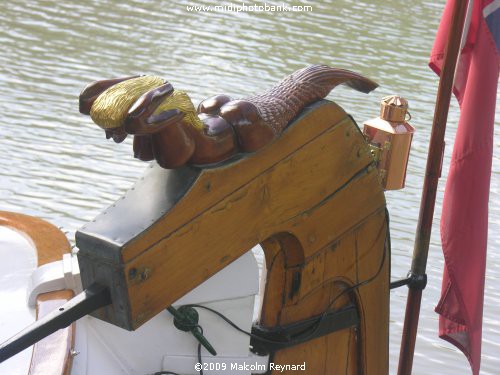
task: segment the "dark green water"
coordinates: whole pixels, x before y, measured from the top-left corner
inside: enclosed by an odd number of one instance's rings
[[[63,228],[71,237],[76,229],[118,198],[143,171],[146,165],[133,159],[129,140],[120,146],[105,140],[102,133],[85,117],[78,113],[77,94],[91,80],[141,73],[163,75],[176,87],[187,91],[196,103],[207,96],[223,92],[236,97],[246,96],[265,89],[291,72],[308,64],[323,63],[360,72],[380,83],[380,88],[369,96],[338,87],[330,96],[352,114],[359,123],[378,114],[379,100],[385,95],[399,93],[410,101],[412,121],[417,130],[412,149],[406,189],[387,193],[393,242],[392,273],[394,278],[406,275],[410,262],[438,78],[427,68],[428,57],[445,0],[410,2],[400,0],[310,2],[313,12],[293,13],[243,13],[187,12],[185,1],[166,2],[148,1],[57,1],[27,0],[2,2],[0,16],[0,208],[40,216]],[[468,374],[468,363],[457,350],[437,338],[437,315],[432,311],[439,297],[442,264],[437,219],[433,231],[429,263],[429,283],[424,295],[414,366],[414,374]],[[497,147],[495,151],[491,188],[489,250],[485,302],[482,374],[497,374],[500,366],[500,256],[500,158]],[[404,288],[391,292],[391,374],[396,370],[406,293]],[[458,107],[453,100],[450,116],[445,163],[447,167],[458,118]],[[440,214],[446,168],[443,173],[436,209],[436,219]],[[500,128],[497,121],[495,129],[495,146],[500,145]],[[215,5],[204,1],[196,4]]]

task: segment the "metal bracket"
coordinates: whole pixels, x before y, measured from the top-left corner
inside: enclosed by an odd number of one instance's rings
[[[370,152],[375,162],[376,163],[377,163],[381,160],[383,149],[375,144],[370,143],[368,144],[370,151]]]
[[[198,324],[199,320],[199,316],[197,311],[192,307],[186,306],[182,306],[177,309],[171,306],[166,309],[174,316],[174,326],[178,329],[185,332],[191,332],[201,345],[203,345],[208,352],[214,356],[218,355],[216,351],[204,336],[201,328]]]
[[[49,313],[0,345],[0,363],[4,361],[25,349],[58,330],[66,327],[75,321],[88,314],[100,308],[111,304],[111,299],[109,291],[106,287],[96,284],[92,285],[57,309]]]
[[[74,255],[69,253],[63,255],[63,259],[59,261],[49,263],[41,266],[34,270],[29,281],[29,284],[27,294],[27,302],[30,307],[34,308],[36,305],[36,299],[39,294],[54,291],[66,289],[71,289],[75,291],[75,293],[79,293],[83,290],[80,277],[80,272],[77,257]]]
[[[425,274],[421,275],[417,275],[410,273],[409,273],[408,277],[404,279],[398,280],[395,281],[390,283],[390,288],[391,290],[406,285],[411,289],[417,290],[421,290],[425,289],[427,282],[427,275]]]
[[[329,334],[347,328],[354,327],[359,325],[359,317],[357,309],[353,304],[340,310],[328,313],[324,316],[318,316],[285,326],[269,329],[262,327],[256,323],[252,328],[252,332],[253,336],[250,343],[252,352],[261,355],[267,355],[282,349],[294,346]]]

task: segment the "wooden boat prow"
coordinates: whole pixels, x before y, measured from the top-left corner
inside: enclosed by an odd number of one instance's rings
[[[202,361],[231,363],[250,361],[266,365],[270,373],[286,373],[270,365],[306,365],[306,373],[317,374],[388,374],[389,278],[388,227],[384,196],[368,145],[353,119],[333,102],[322,100],[307,107],[277,140],[256,153],[244,155],[235,160],[207,168],[188,166],[175,170],[165,170],[154,164],[126,195],[77,232],[78,259],[83,287],[98,283],[110,289],[112,304],[77,322],[76,342],[64,347],[65,353],[82,351],[75,357],[71,373],[81,374],[103,368],[120,373],[154,372],[161,370],[195,374],[196,342],[189,334],[176,329],[166,307],[194,304],[210,306],[255,335],[252,339],[240,334],[218,317],[198,309],[206,336],[219,353],[215,358],[202,349]],[[257,291],[258,272],[250,248],[261,244],[265,258],[258,320],[252,324],[254,296]],[[60,359],[61,367],[52,374],[67,372],[71,362]],[[264,373],[260,371],[239,371],[237,373]],[[267,343],[255,337],[267,338]]]
[[[386,247],[387,227],[384,195],[367,144],[353,120],[337,105],[328,101],[320,101],[306,108],[277,141],[258,152],[217,168],[167,171],[154,166],[130,192],[76,234],[78,253],[84,287],[96,282],[112,287],[113,305],[95,312],[94,316],[127,329],[137,328],[256,245],[261,243],[266,257],[267,273],[258,326],[267,329],[281,327],[323,314],[327,309],[355,305],[359,316],[359,326],[333,333],[274,353],[273,360],[283,363],[290,360],[310,363],[312,373],[335,373],[338,369],[325,370],[326,363],[336,363],[350,373],[388,373],[389,258]],[[177,194],[164,184],[151,191],[159,175],[165,175],[164,181],[180,174],[190,177],[176,187],[183,193]],[[178,198],[167,207],[155,204],[155,200],[168,201],[170,195]],[[340,292],[359,283],[359,285],[330,305]],[[141,211],[141,204],[148,208]]]

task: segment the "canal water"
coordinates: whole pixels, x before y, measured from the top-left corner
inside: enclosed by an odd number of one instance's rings
[[[188,12],[187,5],[217,5],[208,1],[131,1],[99,0],[76,2],[65,0],[13,0],[1,4],[0,21],[0,208],[43,217],[62,228],[71,239],[77,229],[122,195],[146,168],[145,164],[133,159],[130,140],[118,145],[104,139],[103,133],[78,111],[78,93],[88,82],[98,79],[142,73],[163,75],[177,88],[187,91],[195,103],[216,93],[226,93],[236,97],[247,96],[265,89],[296,69],[318,63],[354,70],[375,80],[381,85],[375,92],[366,95],[341,87],[328,96],[345,108],[359,123],[378,114],[380,97],[397,93],[409,99],[413,124],[417,130],[412,147],[405,190],[386,193],[391,217],[393,278],[404,277],[409,270],[438,79],[426,66],[445,0],[405,1],[401,0],[294,2],[287,5],[311,5],[313,11],[264,13],[246,12]],[[468,374],[466,358],[453,347],[437,337],[437,316],[433,310],[439,298],[443,261],[436,218],[433,230],[428,269],[429,281],[424,294],[414,365],[414,374]],[[500,362],[500,118],[497,111],[490,202],[489,246],[485,298],[482,374],[499,374]],[[396,371],[406,296],[406,288],[391,291],[391,322],[390,345],[391,374]],[[446,138],[445,169],[440,183],[435,218],[440,216],[443,190],[459,113],[453,98]]]

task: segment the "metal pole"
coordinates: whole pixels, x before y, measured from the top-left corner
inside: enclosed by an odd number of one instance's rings
[[[60,329],[68,326],[72,323],[84,316],[100,308],[111,304],[111,297],[108,289],[98,284],[93,284],[56,310],[52,311],[0,345],[0,363],[1,363]]]
[[[444,150],[444,137],[457,60],[460,50],[460,46],[467,6],[467,0],[456,0],[452,15],[450,30],[444,56],[444,61],[438,89],[427,162],[415,242],[410,277],[416,281],[409,284],[409,288],[400,354],[398,371],[398,375],[411,375],[422,294],[422,290],[425,286],[426,276],[426,268],[438,182],[441,173],[442,157]]]

